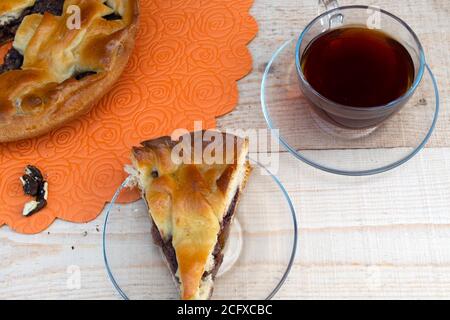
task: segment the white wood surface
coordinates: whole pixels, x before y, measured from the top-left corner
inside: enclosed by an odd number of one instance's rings
[[[450,84],[450,2],[438,0],[370,1],[340,1],[344,4],[361,3],[378,5],[402,17],[413,27],[423,42],[429,62],[438,79],[442,98],[441,115],[438,127],[427,148],[404,166],[380,175],[360,178],[340,177],[318,171],[295,159],[285,151],[280,153],[280,177],[294,201],[299,221],[299,246],[294,267],[285,285],[276,297],[294,299],[346,298],[394,298],[398,299],[419,298],[450,298]],[[97,219],[85,225],[56,221],[48,231],[38,235],[28,236],[16,234],[5,228],[0,229],[0,299],[119,299],[118,295],[109,281],[104,267],[102,253],[102,230],[104,214]],[[309,19],[314,17],[316,10],[316,0],[256,0],[252,11],[259,23],[261,31],[250,47],[254,56],[255,71],[240,82],[241,100],[237,109],[219,121],[219,128],[264,128],[265,124],[260,110],[259,91],[262,72],[271,54],[285,39],[298,33]],[[69,268],[74,265],[81,269],[81,289],[68,289]],[[374,156],[383,156],[383,150],[374,149],[366,152],[373,152]],[[329,156],[335,156],[340,150],[328,150]],[[394,147],[405,146],[400,143]]]

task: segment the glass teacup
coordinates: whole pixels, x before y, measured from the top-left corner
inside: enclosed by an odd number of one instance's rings
[[[414,32],[404,21],[392,14],[376,7],[356,5],[339,7],[336,0],[319,0],[328,11],[323,12],[310,22],[299,37],[296,50],[296,65],[301,89],[315,113],[328,124],[350,129],[358,129],[375,128],[402,108],[412,96],[421,82],[425,68],[425,60],[423,48],[418,38]],[[396,40],[405,47],[414,62],[414,81],[406,93],[387,104],[362,108],[341,104],[331,100],[322,95],[307,81],[301,65],[301,59],[310,44],[319,36],[324,33],[337,28],[343,28],[350,26],[357,26],[380,30]]]

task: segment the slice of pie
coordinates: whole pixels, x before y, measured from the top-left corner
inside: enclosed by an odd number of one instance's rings
[[[141,147],[133,147],[132,158],[136,180],[148,205],[149,213],[153,223],[152,232],[154,242],[161,248],[181,292],[181,298],[185,300],[202,300],[211,298],[215,277],[223,259],[223,253],[240,195],[244,188],[251,169],[247,159],[248,149],[248,141],[232,135],[215,132],[216,138],[211,143],[199,141],[195,138],[204,131],[182,136],[179,142],[174,142],[169,137],[143,142]]]

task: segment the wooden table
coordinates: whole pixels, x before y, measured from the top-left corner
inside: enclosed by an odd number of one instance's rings
[[[441,116],[436,130],[426,149],[404,166],[377,176],[358,178],[342,177],[324,173],[310,167],[282,150],[280,177],[294,201],[298,214],[300,239],[295,265],[285,285],[276,298],[303,299],[336,298],[450,298],[450,27],[450,2],[446,0],[407,0],[399,1],[381,0],[371,1],[341,0],[341,4],[367,4],[378,5],[406,20],[417,33],[425,48],[427,59],[439,82],[441,98]],[[19,235],[4,228],[0,230],[0,298],[49,299],[119,299],[107,277],[101,254],[103,214],[98,219],[82,226],[58,220],[47,232],[32,236]],[[250,46],[254,59],[254,72],[239,83],[241,97],[239,105],[234,112],[219,120],[219,128],[265,128],[259,100],[260,84],[263,70],[273,51],[287,39],[296,35],[317,12],[315,0],[256,0],[252,11],[260,26],[259,35]],[[70,279],[71,265],[80,267],[81,289],[68,289],[67,283]],[[402,147],[404,142],[393,140],[393,147]]]

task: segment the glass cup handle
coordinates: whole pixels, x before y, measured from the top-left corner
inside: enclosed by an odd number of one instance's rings
[[[326,15],[325,17],[321,19],[321,25],[327,29],[338,26],[338,25],[342,25],[343,21],[343,15],[337,11],[333,14]],[[339,7],[338,1],[336,0],[319,0],[318,12],[318,16],[325,12],[331,10],[335,9]]]

